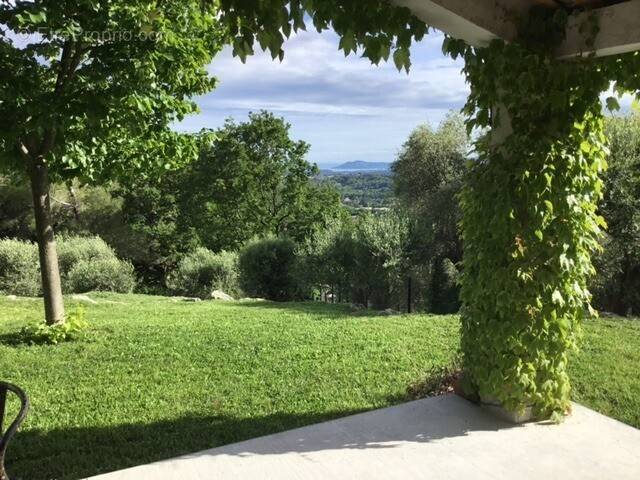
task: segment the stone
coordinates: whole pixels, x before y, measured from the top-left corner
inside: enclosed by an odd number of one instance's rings
[[[7,300],[15,301],[19,298],[15,295],[8,295],[6,296]]]
[[[214,300],[229,301],[234,301],[234,298],[224,292],[220,290],[215,290],[210,294],[210,298]]]
[[[74,300],[92,304],[98,304],[97,300],[92,299],[86,295],[73,294],[71,298]]]
[[[366,309],[365,305],[357,303],[354,303],[350,304],[350,310],[353,312],[361,311]]]

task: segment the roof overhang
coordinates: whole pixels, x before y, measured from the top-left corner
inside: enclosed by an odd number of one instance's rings
[[[455,38],[462,39],[474,46],[486,46],[492,39],[500,38],[510,42],[516,39],[518,20],[527,15],[531,8],[537,5],[544,5],[550,8],[565,8],[570,12],[565,41],[558,47],[557,54],[563,58],[594,53],[600,56],[611,55],[640,50],[640,0],[439,0],[388,0],[395,4],[407,7],[419,18],[429,25],[443,31]],[[591,20],[591,15],[595,16],[600,30],[593,44],[589,45],[583,32]]]

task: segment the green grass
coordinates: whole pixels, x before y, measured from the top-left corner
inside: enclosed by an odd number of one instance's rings
[[[32,409],[24,426],[9,448],[7,462],[12,479],[74,479],[199,450],[405,401],[409,384],[423,378],[432,367],[448,364],[453,359],[459,340],[457,317],[420,315],[385,317],[352,316],[342,307],[321,304],[227,303],[177,303],[159,296],[92,294],[102,303],[89,306],[87,312],[91,327],[85,339],[55,346],[11,346],[12,335],[24,324],[42,316],[40,300],[0,301],[0,377],[23,386],[32,398]],[[586,324],[584,349],[571,366],[576,400],[630,424],[640,427],[640,321],[598,320]]]

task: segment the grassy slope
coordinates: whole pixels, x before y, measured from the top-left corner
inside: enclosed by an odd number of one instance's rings
[[[76,478],[173,456],[403,401],[408,384],[423,377],[430,367],[449,363],[458,343],[458,321],[456,317],[418,315],[391,317],[353,317],[340,307],[319,304],[223,303],[175,303],[163,297],[95,295],[102,303],[88,308],[92,329],[86,340],[52,347],[0,345],[0,377],[19,384],[29,392],[33,405],[26,425],[10,447],[7,462],[14,479]],[[577,400],[628,423],[640,427],[640,321],[606,320],[587,324],[584,350],[572,365]],[[41,310],[40,302],[32,300],[8,301],[0,298],[0,336],[15,332],[26,320],[36,318]]]

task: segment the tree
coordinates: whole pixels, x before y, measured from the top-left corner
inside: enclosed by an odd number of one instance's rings
[[[425,301],[430,310],[441,313],[448,313],[458,309],[455,289],[447,272],[453,272],[452,267],[462,259],[462,247],[458,227],[461,217],[457,196],[462,187],[470,145],[463,118],[459,114],[450,113],[435,131],[428,125],[419,126],[410,135],[392,166],[394,190],[402,208],[407,211],[412,220],[411,239],[411,260],[414,265],[427,267],[421,270],[428,273],[428,279],[422,279],[428,289]]]
[[[640,311],[640,113],[634,112],[628,116],[608,118],[605,124],[605,133],[609,141],[610,153],[608,160],[609,167],[603,177],[604,187],[604,199],[600,206],[600,213],[606,220],[608,227],[603,242],[603,252],[596,256],[595,263],[598,273],[593,282],[596,307],[621,314]]]
[[[129,240],[136,240],[127,251],[127,255],[144,279],[146,286],[162,291],[166,276],[177,264],[183,254],[193,250],[199,246],[197,235],[184,219],[178,199],[184,184],[183,179],[186,166],[159,178],[135,179],[129,182],[121,181],[113,191],[122,201],[121,214],[124,222],[132,230]]]
[[[285,235],[300,241],[313,230],[325,223],[328,216],[335,216],[339,208],[339,195],[333,187],[314,185],[310,180],[319,170],[304,158],[310,146],[302,141],[293,141],[289,136],[289,125],[269,112],[250,113],[248,122],[238,123],[230,119],[216,133],[217,142],[202,149],[198,160],[188,167],[183,180],[184,184],[181,196],[182,220],[197,231],[203,244],[214,251],[237,248],[254,236]]]
[[[47,323],[64,321],[64,310],[51,211],[50,182],[78,177],[96,183],[120,176],[135,177],[163,171],[195,155],[197,151],[192,138],[174,133],[168,126],[196,109],[191,96],[210,91],[216,85],[205,69],[221,45],[222,33],[217,26],[214,7],[204,5],[198,0],[184,0],[159,3],[134,0],[107,1],[93,0],[43,0],[35,2],[0,2],[0,64],[4,65],[0,73],[0,167],[19,173],[30,180],[32,192]],[[18,36],[26,37],[26,46],[17,41]]]

